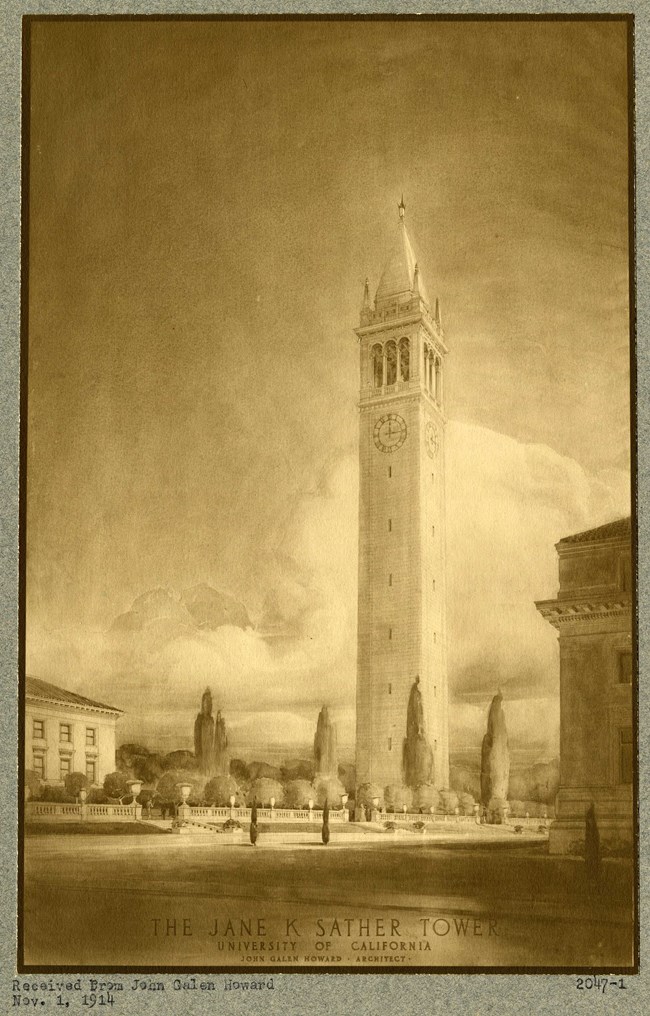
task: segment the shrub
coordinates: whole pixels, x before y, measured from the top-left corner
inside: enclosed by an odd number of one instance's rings
[[[291,808],[304,808],[308,806],[308,801],[314,798],[314,789],[311,783],[304,779],[295,779],[288,783],[285,788],[285,806]]]
[[[155,784],[156,782],[164,772],[164,768],[161,756],[156,754],[152,754],[146,757],[139,757],[134,761],[133,770],[134,776],[139,779],[148,784]]]
[[[338,769],[338,775],[339,779],[344,786],[349,795],[354,794],[356,786],[356,767],[352,764],[339,764]]]
[[[448,789],[444,789],[440,791],[441,806],[444,813],[448,815],[454,814],[457,807],[459,807],[459,799],[457,793]]]
[[[128,779],[127,775],[122,772],[114,772],[107,775],[104,780],[103,787],[105,793],[108,798],[121,799],[129,794]]]
[[[315,769],[313,761],[309,760],[295,759],[291,759],[284,764],[280,770],[282,783],[286,783],[300,781],[311,783],[315,775]]]
[[[230,774],[237,782],[240,787],[250,784],[250,775],[248,765],[242,760],[234,757],[230,762]]]
[[[25,788],[28,794],[28,799],[34,800],[39,798],[42,792],[42,783],[40,778],[36,772],[32,770],[25,770]]]
[[[150,753],[148,749],[142,745],[134,743],[129,743],[121,745],[116,751],[115,758],[116,770],[127,773],[134,772],[134,768],[138,759],[143,759],[148,757]]]
[[[337,810],[341,807],[341,798],[345,791],[343,784],[336,777],[318,777],[314,782],[313,791],[315,804],[319,807],[323,807],[326,800]]]
[[[438,811],[441,805],[440,796],[436,788],[429,784],[421,784],[413,791],[413,807],[416,812],[422,810],[430,813],[431,807]]]
[[[524,817],[526,809],[524,806],[524,802],[520,800],[509,800],[510,815],[514,818],[520,818]]]
[[[149,788],[143,788],[140,792],[137,798],[137,802],[141,805],[146,807],[149,803],[153,803],[154,795],[154,791]]]
[[[187,750],[175,750],[162,757],[161,762],[162,769],[166,771],[171,770],[193,771],[197,769],[197,762],[196,758],[192,752]]]
[[[76,803],[74,799],[66,791],[64,787],[52,786],[46,785],[42,791],[41,800],[45,802],[58,803]]]
[[[455,765],[450,765],[450,789],[460,794],[465,793],[469,793],[476,799],[480,799],[480,772],[465,766]]]
[[[87,803],[92,804],[103,804],[108,803],[108,798],[102,788],[90,788],[87,799]]]
[[[191,787],[190,798],[197,801],[201,799],[206,780],[200,774],[181,770],[169,770],[162,775],[156,785],[156,792],[164,804],[178,803],[181,798],[177,783],[188,783]]]
[[[280,768],[271,765],[265,762],[257,761],[253,761],[248,765],[249,779],[253,782],[262,779],[266,779],[279,782],[282,776]]]
[[[234,819],[228,819],[223,823],[222,828],[225,830],[229,830],[242,829],[242,826],[240,822]]]
[[[239,789],[236,780],[231,776],[218,776],[209,780],[206,784],[203,791],[203,798],[206,804],[213,805],[221,807],[229,805],[231,796],[235,796],[236,801],[239,795]]]
[[[411,808],[413,803],[413,793],[410,788],[400,785],[388,785],[384,791],[384,799],[387,810],[393,809],[397,813],[402,812],[405,804],[408,812]]]
[[[270,806],[270,799],[273,797],[277,806],[282,806],[284,799],[284,791],[282,786],[278,781],[271,779],[262,777],[255,780],[251,786],[247,796],[247,804],[252,805],[256,800],[259,805],[266,807]]]
[[[356,802],[358,807],[372,807],[372,802],[374,798],[378,798],[380,809],[384,801],[384,794],[382,788],[375,784],[367,783],[362,785],[358,788]]]
[[[458,795],[459,802],[458,806],[460,809],[460,813],[466,816],[471,816],[474,812],[475,798],[469,793],[463,792]]]
[[[67,793],[76,800],[78,797],[81,790],[87,790],[90,784],[88,779],[84,773],[78,772],[71,772],[65,778],[65,788]]]

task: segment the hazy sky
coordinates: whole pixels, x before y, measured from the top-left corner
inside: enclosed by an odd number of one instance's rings
[[[168,730],[174,708],[195,711],[198,686],[212,682],[241,729],[276,713],[301,737],[329,688],[343,728],[352,730],[354,695],[358,352],[354,335],[366,274],[376,287],[402,192],[429,293],[440,297],[448,344],[449,629],[452,691],[458,702],[486,704],[498,679],[511,687],[512,715],[532,695],[556,709],[555,633],[536,616],[532,600],[554,594],[556,539],[629,510],[629,404],[626,27],[618,23],[49,23],[33,25],[30,178],[30,293],[28,495],[28,660],[33,672],[71,687],[91,689],[134,711],[142,677],[160,688],[159,729]],[[139,594],[160,586],[177,592],[201,582],[237,596],[255,618],[271,592],[300,632],[291,646],[271,650],[250,633],[220,632],[200,646],[196,639],[106,648],[103,634]],[[473,722],[459,705],[451,726]],[[187,684],[188,704],[179,705],[178,683]]]

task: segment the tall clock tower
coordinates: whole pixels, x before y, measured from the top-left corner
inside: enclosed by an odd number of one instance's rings
[[[355,331],[360,344],[360,465],[358,646],[356,756],[356,784],[373,783],[382,787],[405,783],[404,752],[409,702],[416,685],[424,735],[433,753],[432,783],[438,788],[448,787],[449,778],[445,600],[445,535],[443,362],[446,352],[438,301],[432,306],[407,233],[404,201],[400,201],[395,241],[372,304],[367,281],[359,326]]]

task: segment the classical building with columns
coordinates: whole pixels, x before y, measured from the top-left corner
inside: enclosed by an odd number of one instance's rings
[[[359,570],[356,758],[357,786],[370,783],[383,787],[403,783],[407,717],[412,689],[418,688],[420,758],[434,760],[429,779],[439,788],[449,785],[448,705],[445,604],[445,500],[443,359],[447,353],[438,300],[431,301],[408,234],[403,199],[399,205],[392,250],[383,270],[373,301],[366,281],[359,326],[355,329],[360,350],[360,447]]]
[[[593,803],[604,853],[630,850],[634,837],[633,790],[635,748],[633,721],[634,646],[632,636],[633,590],[631,564],[631,519],[627,518],[564,538],[556,545],[559,561],[559,591],[556,599],[536,603],[537,609],[559,632],[560,666],[560,787],[556,802],[556,819],[550,830],[550,853],[576,853],[584,849],[586,809]]]
[[[116,724],[122,714],[121,710],[35,678],[27,676],[25,691],[25,769],[34,771],[45,784],[61,786],[70,772],[81,772],[87,776],[91,785],[101,785],[106,775],[115,770]]]

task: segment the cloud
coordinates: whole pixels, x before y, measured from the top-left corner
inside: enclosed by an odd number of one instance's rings
[[[356,623],[358,478],[355,454],[343,451],[293,504],[275,549],[261,559],[259,580],[265,605],[255,629],[221,623],[215,628],[153,623],[98,632],[77,628],[51,632],[29,624],[27,648],[29,673],[113,703],[126,711],[120,725],[122,739],[176,747],[190,744],[193,720],[205,685],[212,687],[216,708],[223,708],[236,752],[236,743],[309,743],[321,705],[329,704],[340,727],[339,740],[353,744],[356,667]],[[556,633],[537,613],[533,601],[553,596],[557,588],[556,542],[563,536],[629,512],[629,474],[611,469],[601,475],[588,474],[579,464],[540,444],[526,444],[474,425],[450,421],[447,428],[447,620],[452,742],[478,742],[484,730],[487,704],[500,686],[513,739],[557,742],[558,659]],[[176,600],[157,594],[152,600],[177,620]]]
[[[500,685],[506,698],[522,699],[557,693],[559,676],[556,632],[537,613],[534,601],[555,596],[559,582],[555,545],[562,537],[629,513],[630,480],[627,472],[610,469],[603,475],[588,474],[578,463],[541,444],[525,444],[475,425],[450,423],[447,429],[447,516],[448,660],[451,691],[455,699],[479,698],[487,702]]]

